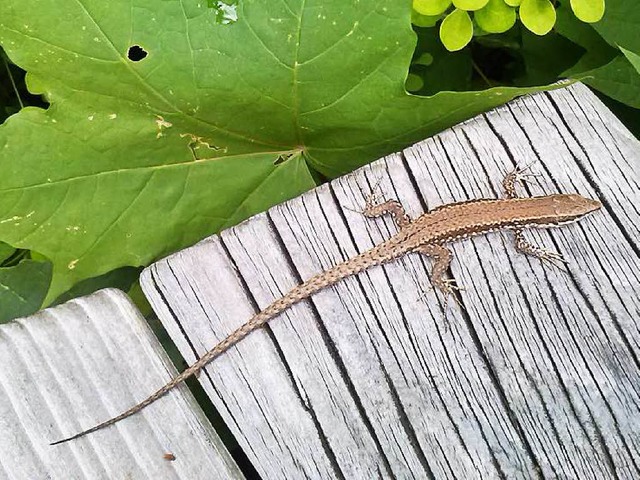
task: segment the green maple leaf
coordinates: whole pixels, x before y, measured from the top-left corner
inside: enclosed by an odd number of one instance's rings
[[[48,301],[81,280],[127,265],[142,266],[163,254],[174,251],[314,186],[313,173],[337,176],[530,90],[498,88],[483,92],[444,92],[425,99],[407,94],[403,86],[416,39],[410,24],[411,0],[239,0],[236,23],[219,24],[220,12],[199,0],[1,0],[0,5],[0,42],[14,62],[27,71],[30,90],[45,94],[52,106],[47,110],[26,108],[0,126],[0,238],[13,246],[38,250],[54,262],[54,274]]]
[[[0,267],[0,306],[0,324],[18,317],[30,315],[37,311],[41,306],[51,279],[51,264],[47,262],[42,262],[26,259],[11,267]]]
[[[637,34],[637,27],[640,22],[640,11],[635,3],[624,0],[607,0],[606,11],[602,21],[589,26],[575,18],[569,6],[562,4],[558,9],[558,23],[556,27],[559,33],[584,48],[586,52],[580,61],[564,74],[582,81],[610,97],[635,108],[640,108],[640,76],[634,67],[633,56],[640,54],[640,39]]]

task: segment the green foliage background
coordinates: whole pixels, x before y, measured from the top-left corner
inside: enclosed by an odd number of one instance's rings
[[[338,176],[517,96],[547,87],[560,78],[580,78],[612,100],[627,105],[623,117],[633,123],[640,105],[637,68],[639,11],[630,0],[608,0],[604,19],[592,26],[578,21],[564,2],[558,2],[556,27],[546,36],[536,36],[517,23],[503,34],[488,34],[475,27],[472,41],[459,52],[448,52],[439,40],[438,25],[411,10],[411,1],[389,0],[278,2],[263,0],[241,0],[228,7],[188,0],[134,0],[80,0],[3,0],[0,4],[0,44],[8,56],[0,76],[0,121],[9,116],[0,127],[0,316],[0,322],[29,313],[45,305],[108,286],[131,289],[142,266],[309,189],[325,179]],[[129,58],[129,49],[138,44],[148,55],[137,62]],[[28,94],[22,81],[22,70],[27,70]],[[19,100],[30,106],[20,110]]]

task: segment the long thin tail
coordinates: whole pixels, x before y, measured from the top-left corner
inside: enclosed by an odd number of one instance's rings
[[[50,443],[50,445],[58,445],[76,439],[114,424],[138,412],[164,395],[178,385],[200,371],[203,367],[219,355],[271,318],[265,315],[265,310],[255,315],[251,320],[243,325],[219,343],[199,359],[191,366],[179,374],[169,382],[144,400],[119,415],[88,429],[66,438]]]
[[[284,296],[276,300],[262,311],[256,314],[246,323],[237,329],[206,353],[191,366],[178,375],[168,383],[144,400],[121,414],[86,430],[69,437],[54,442],[49,445],[58,445],[84,436],[114,424],[138,412],[158,399],[191,376],[197,373],[211,361],[270,320],[291,306],[319,291],[338,282],[344,278],[358,273],[370,267],[395,258],[400,253],[390,254],[384,243],[313,277],[301,284],[295,287]]]

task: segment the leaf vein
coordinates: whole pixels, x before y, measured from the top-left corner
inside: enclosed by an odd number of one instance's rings
[[[342,42],[351,36],[355,30],[354,28],[352,31],[340,38],[340,39],[324,50],[312,57],[299,64],[301,66],[307,65],[307,64],[311,63],[321,57],[330,52],[337,47],[341,45]],[[362,23],[369,18],[374,12],[374,10],[372,10],[364,16],[359,22],[358,26],[362,27],[361,26],[361,22]]]
[[[262,39],[253,28],[250,22],[244,22],[248,30],[260,44],[264,49],[265,51],[269,53],[271,57],[277,61],[280,65],[284,67],[288,70],[292,70],[292,67],[279,58],[265,43]],[[244,1],[243,4],[244,7]],[[244,9],[243,12],[244,15]]]
[[[86,250],[79,256],[75,260],[76,263],[83,259],[111,230],[114,226],[126,213],[130,211],[150,184],[156,173],[154,170],[149,176],[142,187],[137,193],[135,197],[129,203],[126,208],[119,212],[113,221],[100,233]]]
[[[355,90],[359,87],[369,78],[374,74],[380,70],[389,60],[394,59],[395,54],[400,51],[403,50],[403,46],[398,46],[392,54],[388,56],[366,75],[357,83],[356,83],[348,89],[341,95],[328,104],[322,106],[318,108],[304,112],[299,115],[308,115],[322,111],[332,107],[344,99],[348,96]]]
[[[176,113],[178,113],[197,122],[206,124],[208,126],[214,128],[232,136],[251,141],[255,141],[251,137],[222,128],[200,118],[190,116],[171,102],[160,92],[142,77],[127,61],[118,50],[113,42],[87,9],[81,0],[75,0],[91,21],[101,33],[104,38],[109,44],[112,49],[131,74],[137,79],[140,84]],[[265,141],[259,141],[261,144],[268,145]]]
[[[99,177],[108,175],[149,170],[152,171],[178,167],[189,167],[193,165],[237,158],[239,159],[244,158],[265,155],[271,155],[275,156],[280,155],[294,153],[296,150],[287,150],[283,151],[273,151],[246,153],[216,157],[212,157],[195,160],[160,165],[156,165],[128,168],[100,171],[100,172],[66,178],[50,182],[44,182],[23,186],[0,189],[0,192],[22,191],[42,187],[47,187],[83,179],[88,178]]]

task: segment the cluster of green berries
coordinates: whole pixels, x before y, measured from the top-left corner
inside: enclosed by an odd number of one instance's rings
[[[552,29],[556,21],[555,7],[551,0],[413,0],[413,8],[422,18],[413,22],[421,26],[433,25],[443,17],[439,33],[443,45],[450,51],[460,50],[468,44],[474,33],[474,24],[485,33],[503,33],[510,29],[515,23],[518,16],[525,27],[537,35],[545,35]],[[588,23],[598,22],[604,14],[605,0],[570,0],[572,9],[577,18]]]

